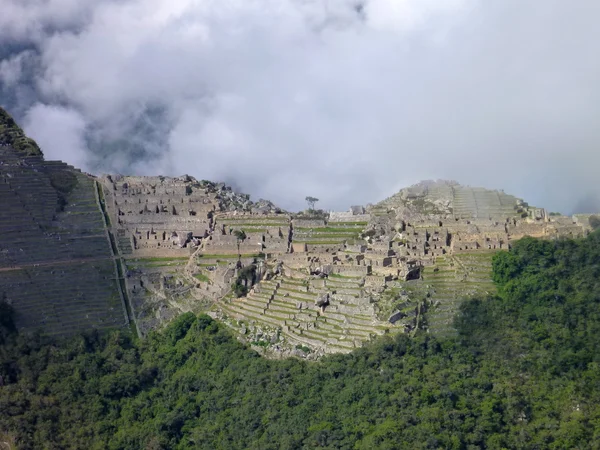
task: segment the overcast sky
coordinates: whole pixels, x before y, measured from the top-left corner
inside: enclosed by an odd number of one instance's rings
[[[61,159],[95,173],[191,175],[197,178],[230,182],[254,198],[265,197],[288,209],[302,209],[307,194],[321,199],[317,206],[328,209],[345,209],[351,205],[378,201],[421,179],[447,178],[466,184],[504,189],[534,204],[567,213],[575,209],[599,209],[600,185],[600,1],[589,0],[251,0],[0,0],[0,103],[20,121],[27,133],[36,139],[49,159]]]

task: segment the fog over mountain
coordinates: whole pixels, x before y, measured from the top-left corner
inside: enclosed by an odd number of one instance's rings
[[[174,175],[186,173],[199,178],[230,181],[256,199],[264,196],[289,209],[303,208],[305,195],[318,196],[320,208],[345,209],[351,204],[375,202],[420,179],[449,178],[468,184],[502,189],[549,209],[569,213],[577,209],[600,209],[600,55],[599,1],[435,0],[65,0],[2,0],[0,19],[0,104],[9,110],[40,145],[49,159],[62,159],[94,173],[107,172]]]

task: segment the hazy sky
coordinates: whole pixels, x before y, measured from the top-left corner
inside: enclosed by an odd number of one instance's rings
[[[575,207],[600,209],[600,15],[600,1],[590,0],[309,0],[0,0],[0,103],[11,111],[50,159],[61,159],[93,172],[177,175],[186,173],[200,179],[230,182],[255,198],[268,198],[289,209],[302,208],[307,194],[321,198],[320,208],[345,209],[351,204],[376,202],[421,179],[448,178],[467,184],[503,189],[535,204],[568,213]]]

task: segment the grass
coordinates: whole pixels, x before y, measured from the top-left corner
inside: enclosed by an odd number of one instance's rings
[[[344,241],[335,240],[337,241],[299,241],[293,240],[293,243],[298,243],[310,245],[331,245],[340,244]]]
[[[131,266],[131,269],[134,270],[145,268],[147,269],[152,268],[177,266],[177,267],[185,265],[185,263],[183,262],[175,262],[177,263],[169,262],[155,262],[157,263],[153,263],[143,264],[139,266]]]
[[[36,142],[32,139],[27,137],[11,116],[2,108],[0,106],[0,143],[5,143],[11,145],[16,150],[28,156],[43,156],[42,152]]]
[[[199,274],[195,274],[194,277],[195,278],[202,282],[206,282],[206,283],[210,282],[210,278],[204,274],[200,273]]]
[[[258,222],[245,222],[225,221],[221,221],[217,220],[217,224],[220,223],[226,226],[231,226],[232,228],[257,227],[267,227],[271,228],[282,227],[288,227],[290,222],[271,222],[267,223],[263,222],[262,223]]]
[[[333,224],[333,223],[347,226],[364,226],[368,225],[368,222],[366,221],[344,222],[346,221],[331,221],[328,223]]]
[[[304,239],[326,238],[352,239],[357,239],[359,236],[359,234],[353,231],[348,233],[310,233],[298,235],[294,235],[294,240],[296,241]]]
[[[295,231],[303,232],[322,233],[338,233],[357,232],[362,231],[363,227],[352,227],[295,227],[294,228]]]
[[[281,285],[278,291],[278,292],[283,291],[301,294],[308,295],[314,294],[312,293],[307,291],[303,291],[296,289],[290,288],[292,287],[288,287]]]
[[[304,352],[305,353],[311,353],[312,351],[308,346],[304,345],[296,345],[295,348]]]
[[[128,258],[131,260],[135,260],[133,261],[144,263],[163,262],[167,262],[188,261],[190,257],[151,257],[149,258]]]
[[[240,254],[242,255],[234,254],[197,254],[198,259],[199,258],[216,259],[235,259],[239,257],[240,258],[257,258],[261,256],[258,254]]]
[[[327,276],[330,278],[334,278],[351,279],[359,280],[363,277],[352,276],[349,276],[338,274],[332,273]]]

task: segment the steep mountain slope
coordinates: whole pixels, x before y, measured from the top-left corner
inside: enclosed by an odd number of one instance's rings
[[[16,327],[24,331],[40,331],[50,334],[71,334],[95,328],[124,327],[128,322],[123,300],[120,293],[114,260],[105,224],[97,199],[95,179],[59,161],[45,161],[34,142],[24,137],[17,125],[12,125],[0,134],[0,215],[0,299],[12,306],[16,312]],[[11,124],[4,111],[0,111],[3,124]]]

